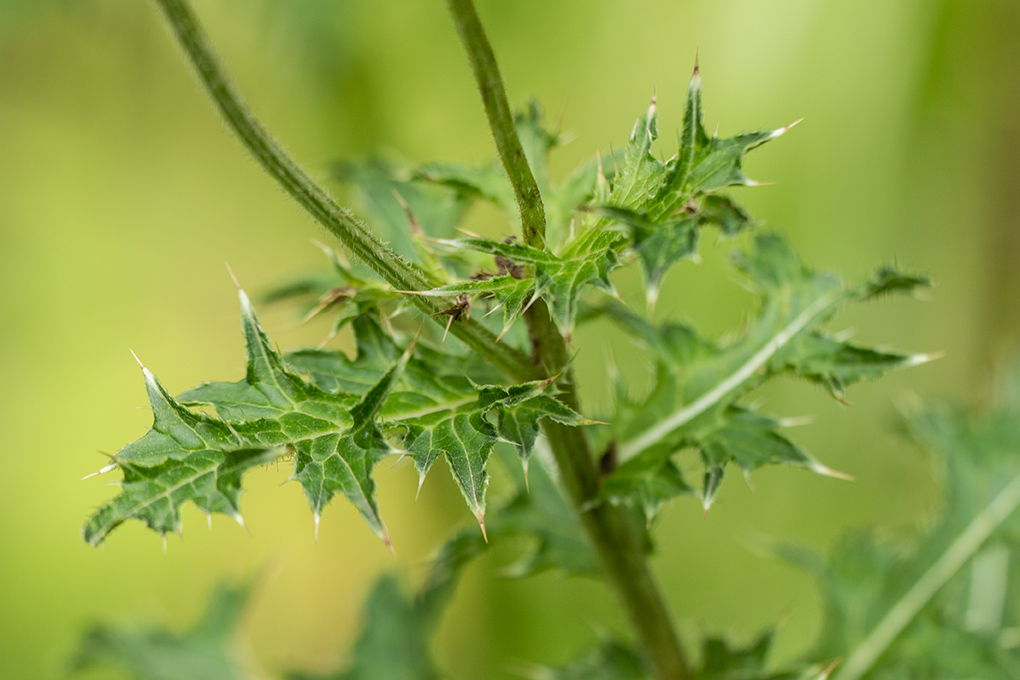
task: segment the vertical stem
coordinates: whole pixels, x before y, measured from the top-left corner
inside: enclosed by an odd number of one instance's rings
[[[521,215],[524,242],[538,248],[544,247],[546,219],[540,192],[517,135],[512,113],[506,96],[502,78],[492,49],[471,0],[447,0],[459,35],[464,45],[481,95],[488,120],[501,159],[515,192]]]
[[[662,680],[687,680],[690,675],[676,631],[648,564],[638,535],[628,516],[620,508],[596,501],[601,483],[583,430],[545,421],[543,428],[559,468],[561,480],[601,561],[607,579],[616,592],[658,678]],[[533,247],[544,248],[545,214],[538,188],[520,143],[494,54],[471,0],[448,0],[448,5],[471,64],[497,148],[515,191],[520,209],[525,243]],[[564,370],[561,398],[571,408],[580,411],[567,345],[551,320],[545,302],[537,301],[525,315],[535,351],[534,359],[545,376]]]

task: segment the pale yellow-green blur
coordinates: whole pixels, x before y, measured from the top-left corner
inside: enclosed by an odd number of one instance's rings
[[[224,262],[252,292],[323,261],[311,242],[321,231],[247,156],[221,122],[147,0],[0,0],[0,639],[0,677],[16,679],[59,677],[79,631],[90,622],[141,620],[184,626],[198,614],[214,581],[262,573],[243,635],[250,657],[264,669],[336,667],[356,631],[361,600],[380,570],[401,570],[409,584],[423,573],[423,562],[451,528],[472,521],[447,474],[437,469],[414,504],[415,476],[409,466],[380,465],[381,505],[399,555],[396,561],[341,499],[326,511],[317,545],[307,504],[285,467],[249,475],[244,505],[249,534],[227,518],[186,510],[184,542],[171,535],[165,554],[158,536],[133,523],[116,531],[98,551],[79,539],[79,527],[94,507],[116,492],[101,478],[78,482],[149,425],[142,379],[129,347],[175,392],[207,379],[238,380],[244,365],[236,299]],[[819,601],[809,577],[749,549],[761,533],[825,549],[843,528],[878,524],[890,532],[908,531],[937,499],[923,454],[897,434],[895,408],[916,397],[978,400],[999,357],[1020,329],[1020,55],[1020,9],[994,0],[863,0],[852,3],[800,0],[492,0],[480,3],[514,103],[534,94],[576,139],[557,155],[553,171],[564,173],[596,149],[620,148],[656,89],[661,112],[661,154],[671,154],[695,52],[700,52],[707,117],[723,134],[806,119],[795,131],[749,157],[749,175],[776,185],[738,191],[757,216],[786,231],[810,263],[857,277],[888,260],[932,275],[938,284],[925,301],[899,300],[865,306],[843,320],[862,340],[922,351],[947,351],[946,359],[850,391],[853,407],[840,406],[806,385],[788,382],[770,391],[766,410],[782,415],[817,416],[793,436],[824,462],[857,477],[855,484],[783,468],[756,473],[753,492],[735,474],[706,518],[695,501],[678,501],[661,521],[655,569],[689,642],[710,631],[746,637],[781,619],[780,657],[810,645]],[[382,152],[412,160],[488,158],[493,149],[466,62],[440,0],[196,0],[196,8],[249,103],[276,137],[320,178],[331,160]],[[455,678],[505,677],[524,662],[558,662],[598,636],[598,621],[623,628],[614,600],[596,585],[549,575],[523,583],[495,580],[492,557],[473,567],[442,627],[436,654]],[[685,264],[668,276],[657,312],[691,318],[715,335],[740,326],[749,299],[722,265],[731,243],[718,250],[709,236],[700,266]],[[606,404],[601,336],[581,332],[577,359],[588,405]],[[284,347],[321,339],[326,327],[297,328],[294,314],[271,308],[261,311],[269,333]],[[640,279],[632,271],[617,279],[624,294],[638,300]],[[624,370],[643,371],[643,362],[617,343]]]

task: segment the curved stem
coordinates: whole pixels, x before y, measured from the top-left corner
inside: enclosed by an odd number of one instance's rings
[[[543,428],[560,472],[560,478],[601,561],[607,579],[616,592],[658,677],[662,680],[686,680],[690,675],[674,626],[647,562],[640,538],[627,514],[621,508],[597,502],[600,480],[587,439],[581,429],[565,426],[545,420]],[[520,208],[525,244],[539,248],[544,247],[545,215],[538,188],[521,147],[494,54],[471,0],[448,0],[448,5],[472,66],[496,145],[515,191]],[[539,300],[525,313],[534,348],[534,358],[544,376],[563,371],[561,400],[576,411],[580,411],[567,345],[553,323],[544,302]]]
[[[185,50],[199,77],[227,123],[253,156],[273,178],[352,253],[398,290],[417,291],[433,287],[424,271],[402,258],[382,242],[347,209],[341,206],[295,162],[261,126],[243,102],[217,58],[187,0],[157,0],[178,40]],[[475,322],[467,321],[454,324],[449,331],[472,349],[515,378],[526,380],[537,377],[533,366],[523,354],[498,341],[492,333]],[[436,314],[444,309],[440,301],[410,294],[410,301],[425,314],[438,321]]]

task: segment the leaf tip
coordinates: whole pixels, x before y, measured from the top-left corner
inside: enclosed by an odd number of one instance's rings
[[[384,543],[394,559],[397,557],[397,554],[388,533],[384,531],[380,537]]]
[[[228,262],[224,262],[224,264],[230,277],[238,291],[241,291],[242,289],[238,279],[232,269]]]
[[[314,540],[317,544],[318,541],[320,524],[321,520],[321,514],[317,511],[313,512],[314,534]]]
[[[938,352],[916,354],[908,356],[904,363],[904,367],[911,367],[920,365],[943,358],[947,353],[944,351],[936,351]]]
[[[837,479],[848,481],[856,481],[856,478],[852,475],[835,470],[816,461],[812,461],[808,466],[809,469],[818,474]]]
[[[81,481],[110,472],[118,467],[118,463],[114,462],[106,465],[94,472],[84,476],[79,480]]]
[[[805,119],[803,117],[783,127],[774,130],[768,135],[767,139],[769,140],[774,139],[781,136],[785,134],[794,127],[800,123]]]
[[[488,542],[487,532],[484,517],[484,511],[479,509],[476,513],[476,518],[479,524],[483,537],[483,538],[487,544]]]

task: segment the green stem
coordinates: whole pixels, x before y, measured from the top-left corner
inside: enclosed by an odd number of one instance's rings
[[[464,45],[481,95],[488,120],[502,162],[514,189],[521,216],[523,234],[525,243],[538,248],[544,247],[546,218],[540,192],[521,145],[495,57],[492,49],[471,0],[448,0],[448,5],[459,35]]]
[[[321,224],[339,239],[352,255],[364,262],[397,290],[416,291],[433,287],[424,271],[402,258],[382,242],[347,209],[341,206],[294,161],[265,131],[243,102],[217,58],[187,0],[157,0],[178,40],[186,52],[208,92],[226,121],[248,150],[270,175],[275,179]],[[492,363],[516,378],[526,380],[538,377],[533,366],[523,354],[498,341],[494,335],[475,321],[453,323],[450,332]],[[441,301],[410,294],[407,298],[425,314],[439,321],[435,315],[444,309]]]
[[[630,518],[621,508],[597,502],[600,480],[587,439],[581,429],[561,425],[546,420],[543,428],[560,472],[560,478],[602,563],[607,579],[616,592],[660,680],[686,680],[690,674],[672,621],[647,562],[641,541]],[[545,214],[538,188],[521,147],[494,54],[471,0],[448,0],[448,5],[472,66],[495,142],[516,194],[520,209],[525,243],[534,247],[544,248]],[[534,350],[534,358],[544,376],[563,371],[561,400],[576,411],[580,410],[567,344],[553,323],[544,302],[538,300],[526,314]]]

